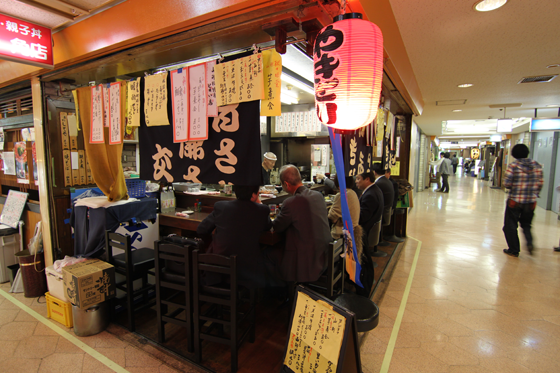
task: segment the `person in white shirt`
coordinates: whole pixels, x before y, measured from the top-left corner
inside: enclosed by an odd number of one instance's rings
[[[440,156],[439,160],[435,161],[429,161],[430,165],[434,166],[436,170],[436,175],[437,189],[435,190],[441,190],[441,179],[440,166],[444,159],[444,152],[440,152]]]

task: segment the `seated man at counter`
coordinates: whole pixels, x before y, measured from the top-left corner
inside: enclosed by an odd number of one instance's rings
[[[263,185],[270,185],[270,172],[274,167],[277,160],[277,158],[275,154],[271,152],[266,152],[263,157],[262,169],[263,181]]]
[[[273,222],[274,232],[286,232],[285,247],[272,249],[268,256],[275,266],[275,272],[283,281],[294,282],[305,282],[316,281],[325,269],[327,262],[326,252],[330,241],[332,241],[328,220],[326,204],[321,193],[311,190],[303,185],[299,170],[293,165],[282,166],[279,175],[283,189],[291,195],[283,204],[280,212]]]
[[[266,283],[266,274],[264,266],[264,258],[260,248],[259,239],[262,233],[271,229],[270,211],[268,206],[261,204],[258,198],[259,186],[248,186],[234,185],[233,189],[237,199],[230,201],[220,201],[215,203],[213,211],[199,225],[197,229],[197,235],[210,235],[215,229],[215,233],[207,252],[226,256],[237,255],[238,275],[239,279],[248,281],[258,287],[264,287]],[[210,283],[216,281],[213,279],[205,279]]]

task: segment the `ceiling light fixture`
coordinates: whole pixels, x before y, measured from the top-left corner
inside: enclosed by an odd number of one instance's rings
[[[456,110],[452,110],[452,112],[462,112],[462,110],[460,109],[454,109]]]
[[[546,105],[546,107],[554,107],[552,108],[556,107],[560,107],[560,104],[553,104],[549,105]]]
[[[497,9],[501,7],[507,3],[507,0],[483,0],[474,4],[473,8],[477,11],[482,12],[486,12],[491,11]]]
[[[546,67],[548,68],[553,68],[560,67],[560,64],[551,64]]]
[[[466,83],[464,84],[459,84],[458,87],[461,88],[466,88],[471,87],[474,85],[470,83]]]

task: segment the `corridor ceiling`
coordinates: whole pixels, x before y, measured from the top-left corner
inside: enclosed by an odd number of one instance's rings
[[[501,8],[488,12],[478,12],[472,9],[477,0],[462,0],[458,1],[440,0],[419,1],[411,0],[390,0],[394,14],[425,104],[423,113],[414,120],[427,135],[442,135],[442,122],[450,120],[475,120],[504,118],[504,111],[500,111],[500,106],[521,103],[521,107],[507,107],[506,114],[509,118],[534,117],[536,108],[538,117],[557,117],[560,104],[560,77],[548,83],[518,83],[523,77],[528,77],[560,74],[560,66],[546,67],[550,65],[560,65],[560,23],[558,19],[560,0],[542,0],[536,1],[510,0]],[[458,88],[459,84],[472,83],[470,88]],[[546,107],[555,104],[555,109]],[[476,125],[474,121],[469,125]]]

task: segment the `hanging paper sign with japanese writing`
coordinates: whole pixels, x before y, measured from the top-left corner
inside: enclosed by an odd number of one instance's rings
[[[89,142],[93,144],[98,143],[104,143],[103,115],[103,104],[102,85],[91,87],[91,129]]]
[[[61,149],[66,150],[70,149],[70,145],[68,129],[67,113],[66,112],[62,112],[60,113],[61,133]]]
[[[199,140],[206,140],[208,137],[207,102],[206,79],[206,64],[198,64],[200,65],[190,66],[188,75],[189,81],[189,132],[188,136],[190,141]]]
[[[263,67],[262,54],[255,54],[250,56],[219,64],[215,66],[215,74],[217,93],[218,106],[228,105],[237,103],[264,99],[263,80]]]
[[[187,141],[188,139],[189,108],[188,101],[188,87],[187,83],[188,79],[188,69],[178,69],[170,72],[171,76],[171,91],[173,114],[173,140],[175,143]]]
[[[120,101],[121,93],[121,83],[117,82],[118,83],[111,83],[109,91],[110,95],[110,99],[109,112],[110,133],[109,144],[120,144],[122,141],[122,133],[121,110],[121,99]]]
[[[172,130],[171,126],[157,128],[141,126],[139,130],[140,151],[140,178],[148,180],[175,182],[191,181],[216,184],[220,182],[249,185],[260,185],[262,181],[261,151],[260,146],[254,146],[260,142],[260,130],[259,101],[253,101],[219,108],[219,115],[215,118],[208,118],[208,139],[204,141],[191,141],[180,143],[174,143]]]
[[[127,82],[127,126],[136,127],[140,126],[140,88],[140,82],[141,78],[137,78],[137,79]]]
[[[216,117],[218,114],[218,108],[216,94],[215,68],[216,64],[216,60],[206,62],[206,74],[207,96],[207,107],[208,105],[207,114],[210,117]]]
[[[109,109],[110,103],[110,95],[109,90],[110,84],[105,84],[107,85],[102,85],[103,105],[103,119],[104,125],[105,127],[109,127],[109,113],[110,107]]]
[[[51,29],[2,14],[0,14],[0,58],[16,62],[53,69],[54,65],[53,60],[52,40]]]
[[[161,73],[145,77],[144,102],[144,108],[145,122],[147,126],[162,126],[170,124],[167,111],[167,72],[165,73]]]
[[[371,170],[373,153],[373,147],[367,146],[366,129],[358,129],[360,130],[349,131],[345,131],[342,136],[342,140],[344,165],[344,169],[348,171],[347,176],[356,176],[364,172],[370,172]]]
[[[75,150],[77,150],[78,146],[78,137],[77,119],[75,114],[73,113],[67,113],[68,131],[68,133],[70,141],[70,149]]]
[[[261,103],[261,116],[277,116],[281,115],[281,104],[280,100],[281,84],[282,62],[281,55],[273,49],[262,52],[263,65],[264,91],[264,97]]]

